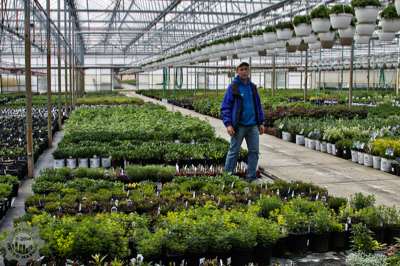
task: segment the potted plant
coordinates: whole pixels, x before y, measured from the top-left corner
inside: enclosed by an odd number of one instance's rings
[[[318,42],[310,43],[308,45],[310,50],[318,50],[322,48],[321,43],[320,41],[316,41]]]
[[[292,38],[287,41],[287,46],[288,52],[295,52],[300,44],[302,40],[301,38],[296,36],[294,32]]]
[[[355,33],[355,19],[353,19],[349,27],[345,29],[339,29],[338,31],[340,39],[341,45],[344,46],[351,46],[353,42],[353,40]]]
[[[370,40],[370,36],[361,36],[357,34],[354,39],[356,44],[368,44]]]
[[[54,153],[53,151],[54,163],[54,168],[61,168],[65,167],[65,155],[61,150],[57,149]]]
[[[311,34],[305,37],[303,37],[303,41],[308,44],[314,43],[318,41],[318,37],[315,33],[311,33]]]
[[[293,22],[294,29],[296,33],[296,36],[303,37],[310,35],[312,30],[311,25],[311,21],[310,16],[306,15],[298,15],[294,17]]]
[[[76,159],[71,157],[71,155],[68,159],[67,157],[67,167],[71,169],[77,168],[76,167]]]
[[[254,32],[253,31],[252,37],[253,41],[253,45],[256,46],[256,47],[264,44],[264,40],[263,35],[264,31],[262,30],[258,30]]]
[[[322,48],[327,49],[331,49],[333,46],[335,40],[336,34],[332,27],[328,32],[320,33],[318,34],[319,40],[320,38]]]
[[[330,21],[333,29],[346,29],[350,26],[353,16],[353,12],[354,12],[351,6],[349,5],[341,4],[337,4],[333,6],[332,6],[329,13]]]
[[[104,168],[110,168],[111,166],[112,159],[111,156],[107,156],[109,157],[101,157],[101,166]]]
[[[366,146],[365,150],[364,159],[364,165],[368,167],[372,167],[373,165],[373,156],[371,154],[371,150],[372,146],[371,143],[368,143]]]
[[[395,6],[392,4],[390,4],[384,8],[380,15],[381,17],[381,22],[382,30],[385,32],[398,32],[400,29],[400,16],[397,14]]]
[[[312,29],[315,33],[320,33],[329,31],[331,25],[330,22],[329,15],[329,11],[328,7],[324,4],[321,4],[312,10],[310,14]]]
[[[357,23],[356,26],[356,31],[357,35],[362,36],[372,36],[372,35],[376,28],[376,24],[374,23]]]
[[[395,7],[398,15],[400,15],[400,0],[395,0]]]
[[[355,15],[357,19],[358,23],[373,23],[375,24],[377,16],[378,16],[379,8],[381,5],[379,1],[380,0],[352,0],[351,3],[355,11]]]
[[[329,244],[331,233],[334,228],[340,227],[335,217],[331,211],[321,204],[318,204],[317,210],[315,212],[312,216],[311,221],[311,228],[310,241],[309,245],[311,251],[316,252],[327,252],[329,249]]]
[[[281,22],[276,25],[276,29],[277,39],[285,41],[290,39],[292,37],[293,33],[293,24],[290,22]]]
[[[100,158],[95,155],[94,154],[93,158],[90,158],[90,168],[99,168],[100,166]]]
[[[263,38],[265,43],[272,43],[276,42],[277,38],[276,27],[272,26],[268,26],[264,28]]]

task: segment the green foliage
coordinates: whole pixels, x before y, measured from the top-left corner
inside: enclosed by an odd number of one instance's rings
[[[172,180],[175,175],[176,171],[175,167],[171,166],[148,165],[144,166],[136,165],[130,165],[126,167],[126,172],[130,180],[134,182],[138,182],[146,180],[162,182],[168,182]]]
[[[366,225],[359,223],[352,226],[351,236],[352,248],[354,251],[366,253],[371,253],[375,251],[376,250],[380,249],[380,244],[372,237],[373,233],[368,229]]]
[[[267,32],[276,32],[276,27],[274,26],[266,26],[263,31],[266,33]]]
[[[293,25],[296,26],[300,25],[301,24],[311,24],[311,20],[310,16],[306,15],[298,15],[294,17],[293,21]]]
[[[144,101],[138,98],[133,97],[119,96],[101,96],[99,97],[88,97],[78,98],[77,103],[79,105],[140,105],[144,104]]]
[[[379,1],[380,0],[352,0],[351,3],[352,6],[355,7],[360,7],[373,6],[380,7],[381,5]]]
[[[10,184],[4,183],[0,183],[0,199],[8,198],[11,195],[12,191],[12,186]]]
[[[355,210],[359,210],[364,208],[371,207],[374,205],[376,200],[374,195],[370,195],[366,196],[361,193],[355,193],[351,198],[350,200],[350,204]]]
[[[336,4],[332,6],[329,11],[330,14],[342,14],[340,13],[354,14],[354,11],[351,5],[341,4]]]
[[[281,199],[275,196],[270,196],[272,197],[266,197],[259,200],[258,203],[260,207],[260,211],[259,215],[263,217],[268,219],[270,216],[270,214],[271,212],[281,208],[283,204],[283,203]]]
[[[387,261],[386,257],[382,254],[366,254],[362,252],[355,252],[357,253],[352,253],[346,257],[346,265],[353,266],[378,266],[387,265]],[[393,265],[394,266],[396,264],[390,264],[389,262],[389,265]]]
[[[310,16],[311,19],[318,18],[329,18],[329,8],[324,4],[322,4],[318,6],[311,11]]]
[[[397,13],[395,6],[392,4],[388,4],[382,11],[380,14],[382,19],[396,19],[400,18],[400,17]]]
[[[275,26],[277,30],[278,29],[293,29],[293,25],[292,22],[286,21],[282,22],[280,22]]]

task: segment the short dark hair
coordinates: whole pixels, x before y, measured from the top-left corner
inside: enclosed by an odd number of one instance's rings
[[[249,67],[250,67],[250,64],[246,62],[241,62],[236,68],[236,69],[240,69],[239,68],[244,66]]]

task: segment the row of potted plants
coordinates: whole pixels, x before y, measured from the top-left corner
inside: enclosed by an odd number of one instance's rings
[[[295,183],[280,182],[264,185],[250,184],[233,176],[188,178],[178,177],[162,186],[148,181],[137,183],[128,190],[121,190],[121,183],[117,181],[105,181],[107,173],[103,171],[104,180],[98,180],[99,172],[86,168],[77,179],[71,176],[71,172],[78,174],[78,170],[61,169],[50,170],[37,180],[34,189],[35,193],[47,193],[45,197],[36,194],[27,201],[28,214],[25,218],[39,227],[46,244],[45,255],[50,259],[64,260],[68,258],[85,262],[90,259],[89,254],[100,254],[125,259],[138,253],[142,254],[147,261],[177,262],[183,259],[192,263],[205,256],[231,257],[236,265],[243,265],[249,261],[268,260],[271,255],[280,256],[283,251],[299,253],[309,250],[319,252],[335,249],[346,249],[350,244],[350,229],[359,223],[365,224],[376,232],[377,237],[382,237],[382,242],[391,242],[395,236],[399,236],[400,217],[397,209],[380,206],[376,207],[374,197],[355,194],[348,203],[346,199],[329,197],[326,190],[309,184],[299,182]],[[111,212],[96,215],[68,216],[62,201],[70,198],[75,212],[84,214],[93,199],[101,202],[100,196],[111,205],[111,209],[99,207],[101,212]],[[176,204],[187,194],[186,203],[167,210],[154,203],[159,198],[169,199]],[[152,215],[123,214],[125,206],[121,203],[128,193],[135,207],[126,212],[138,211]],[[105,251],[103,244],[109,241],[116,241],[125,247],[118,252],[111,248]],[[57,245],[57,239],[68,239],[68,245]],[[94,233],[103,231],[104,241],[96,240],[98,235]],[[224,197],[224,204],[214,199]],[[142,210],[136,206],[149,206]],[[239,205],[228,202],[241,201]],[[53,192],[46,191],[51,185]],[[84,178],[85,174],[94,178]],[[62,215],[54,218],[52,214]],[[39,208],[49,213],[40,212]]]
[[[324,118],[320,119],[308,118],[286,118],[275,121],[274,126],[280,130],[282,134],[282,139],[294,142],[300,145],[304,145],[308,148],[338,156],[348,159],[360,164],[387,172],[399,174],[398,163],[394,160],[399,157],[399,148],[398,146],[400,133],[398,125],[400,121],[398,116],[391,116],[385,119],[380,117],[370,117],[363,119],[342,119]]]

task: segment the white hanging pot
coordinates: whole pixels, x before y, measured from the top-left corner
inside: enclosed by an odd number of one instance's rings
[[[286,42],[284,41],[277,41],[274,46],[274,48],[285,48],[286,44]]]
[[[321,42],[319,41],[313,43],[309,43],[309,49],[312,50],[317,50],[321,49]]]
[[[332,26],[333,29],[345,29],[349,27],[351,23],[353,16],[352,14],[346,13],[342,13],[338,14],[331,14],[330,17],[330,22]]]
[[[305,145],[305,139],[303,135],[296,135],[296,144],[299,145]]]
[[[299,46],[301,42],[302,39],[299,37],[294,37],[288,40],[288,44],[291,46]]]
[[[355,10],[355,14],[358,23],[375,23],[378,15],[379,9],[378,7],[374,6],[368,6],[364,7],[356,7]]]
[[[340,38],[349,38],[353,39],[355,34],[355,29],[352,25],[351,27],[349,27],[345,29],[340,29],[338,30]]]
[[[103,168],[110,168],[111,166],[111,156],[109,157],[102,157],[101,160],[101,164]]]
[[[395,0],[395,7],[398,15],[400,16],[400,0]]]
[[[294,31],[295,29],[296,36],[301,37],[307,36],[311,34],[312,30],[311,25],[310,25],[306,23],[302,23],[295,26],[294,27]]]
[[[335,156],[337,155],[337,151],[336,146],[335,144],[332,144],[331,148],[332,146],[332,153],[331,154]]]
[[[355,39],[355,43],[360,44],[368,44],[370,39],[370,36],[362,36],[356,35],[354,39]]]
[[[292,138],[291,133],[287,132],[282,132],[282,138],[285,142],[286,141],[290,142],[291,140],[291,136]]]
[[[363,165],[364,165],[364,153],[362,152],[358,152],[358,157],[357,155],[358,159],[358,164]]]
[[[56,159],[55,158],[53,167],[56,169],[65,167],[65,160],[63,159]]]
[[[67,167],[71,169],[75,169],[76,167],[76,159],[74,158],[68,158],[67,161]]]
[[[360,23],[356,25],[356,31],[357,35],[364,36],[372,36],[373,32],[375,31],[376,25],[375,23],[371,24],[364,23]]]
[[[329,18],[315,18],[311,20],[311,22],[312,30],[317,33],[328,32],[330,28],[331,25],[330,20]]]
[[[314,43],[318,41],[317,35],[315,34],[311,34],[308,36],[303,37],[304,42],[309,44]]]
[[[385,18],[381,20],[381,26],[383,31],[386,32],[396,32],[400,31],[400,19],[385,19]]]
[[[332,144],[331,143],[327,143],[327,152],[328,154],[332,154]]]
[[[319,140],[315,140],[315,150],[317,151],[321,151],[321,142]]]
[[[312,139],[310,139],[309,142],[309,148],[313,150],[317,149],[316,148],[316,141]]]
[[[253,39],[253,44],[254,46],[258,46],[264,44],[264,42],[263,35],[256,35],[258,36],[253,36],[252,41]]]
[[[285,29],[277,29],[276,32],[278,41],[279,40],[288,40],[292,37],[293,33],[293,30],[288,28],[283,28]]]
[[[275,32],[267,32],[263,34],[263,38],[265,43],[269,43],[276,42],[277,38],[277,33]]]
[[[309,138],[305,138],[305,147],[308,148],[309,148],[310,139]]]
[[[89,164],[88,163],[88,158],[79,158],[78,161],[78,165],[81,169],[83,167],[88,168]]]
[[[94,158],[90,158],[90,168],[99,168],[100,166],[100,158],[99,158],[96,156],[92,157]]]
[[[320,144],[320,148],[321,152],[326,153],[327,153],[327,143],[325,142],[323,142]]]
[[[373,168],[376,169],[380,169],[381,165],[381,157],[377,156],[373,156]]]
[[[242,47],[251,47],[253,44],[252,38],[250,37],[245,37],[247,38],[243,38],[242,37],[241,42]]]
[[[335,32],[327,31],[329,32],[319,33],[318,36],[321,42],[322,41],[333,41],[335,37]]]
[[[379,40],[382,41],[393,41],[394,37],[395,39],[395,34],[397,33],[393,32],[389,32],[379,31],[377,32]]]
[[[372,167],[373,165],[373,156],[369,154],[365,154],[364,157],[364,165],[368,167]]]
[[[353,150],[351,150],[351,158],[352,162],[358,163],[358,152]]]
[[[391,171],[392,161],[388,159],[384,158],[382,158],[381,161],[381,171],[388,172],[390,172]]]

